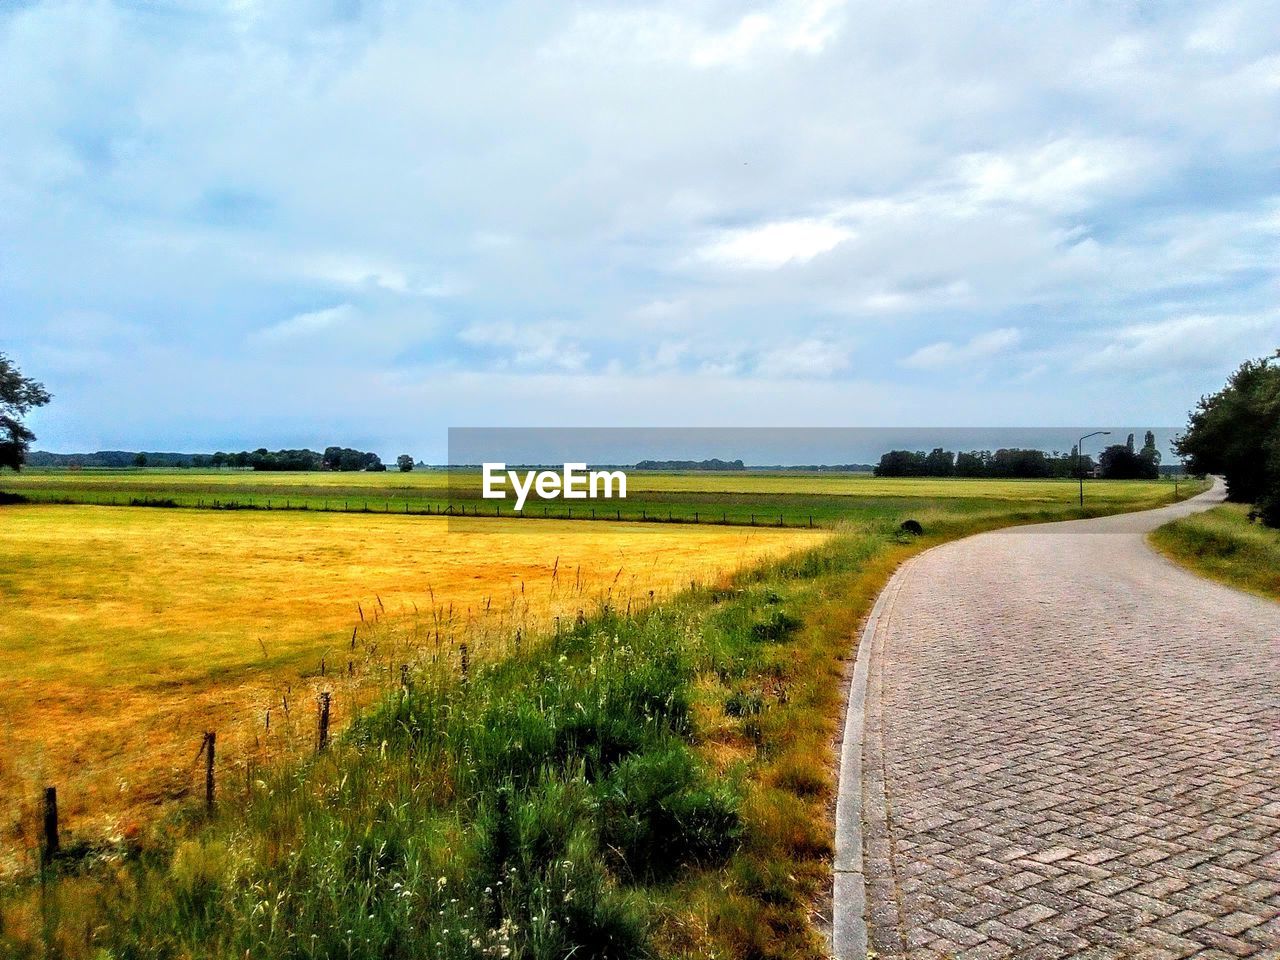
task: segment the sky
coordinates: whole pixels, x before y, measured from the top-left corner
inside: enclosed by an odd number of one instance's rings
[[[1280,347],[1280,2],[1072,2],[592,2],[96,2],[0,3],[0,349],[56,395],[31,421],[41,450],[204,450],[339,444],[438,460],[450,426],[883,426],[1176,425],[1243,360]]]

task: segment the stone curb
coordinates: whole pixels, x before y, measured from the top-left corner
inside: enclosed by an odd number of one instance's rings
[[[879,594],[863,628],[849,689],[839,768],[836,818],[831,940],[831,955],[838,960],[864,960],[867,955],[868,937],[866,913],[867,906],[863,862],[863,750],[865,739],[865,711],[870,662],[876,631],[882,617],[914,564],[934,547],[912,557],[896,570]]]

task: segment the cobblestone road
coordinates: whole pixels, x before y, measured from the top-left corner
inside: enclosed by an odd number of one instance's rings
[[[1148,513],[998,532],[942,546],[919,557],[891,583],[869,658],[863,757],[863,841],[869,945],[878,957],[1280,958],[1280,605],[1239,593],[1176,568],[1146,546],[1144,533],[1174,517],[1208,505],[1204,500]]]

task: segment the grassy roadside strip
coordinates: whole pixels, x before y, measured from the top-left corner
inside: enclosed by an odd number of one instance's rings
[[[1241,504],[1226,504],[1212,510],[1174,521],[1159,528],[1151,534],[1151,542],[1169,558],[1204,575],[1230,585],[1271,599],[1280,600],[1280,531],[1248,521],[1249,506]]]
[[[356,721],[326,754],[262,774],[242,798],[226,795],[211,823],[190,814],[161,824],[144,843],[104,848],[54,866],[50,880],[0,893],[0,955],[103,960],[154,958],[318,958],[820,957],[826,950],[813,913],[828,887],[834,769],[831,747],[842,707],[842,680],[858,623],[897,564],[928,546],[987,528],[1061,517],[1060,509],[1031,507],[980,519],[937,512],[924,518],[928,536],[904,541],[887,521],[844,530],[822,545],[632,615],[608,607],[517,657],[462,667],[460,650],[449,651]],[[1094,507],[1099,515],[1135,505]]]

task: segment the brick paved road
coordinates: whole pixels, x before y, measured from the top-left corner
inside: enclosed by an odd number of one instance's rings
[[[1251,597],[1177,569],[1150,550],[1143,534],[1175,516],[1209,505],[1203,501],[1142,514],[1005,531],[949,544],[920,556],[891,583],[870,653],[863,753],[864,862],[870,947],[879,957],[1172,958],[1280,957],[1280,605]]]

